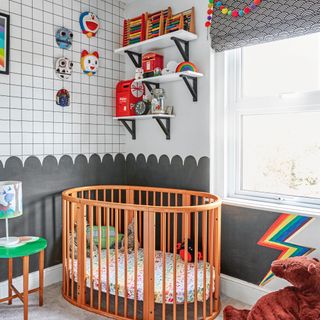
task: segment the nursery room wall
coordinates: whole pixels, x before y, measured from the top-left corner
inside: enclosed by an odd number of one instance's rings
[[[187,156],[193,156],[197,161],[202,157],[208,157],[210,148],[209,135],[210,113],[210,55],[211,51],[208,45],[207,33],[203,27],[203,15],[206,11],[207,5],[206,1],[183,0],[173,1],[168,0],[162,1],[157,1],[139,0],[129,4],[125,8],[125,15],[128,19],[140,15],[143,11],[154,12],[171,6],[173,14],[186,10],[194,6],[196,19],[196,32],[199,38],[196,41],[190,42],[190,61],[194,63],[198,68],[200,72],[204,74],[203,78],[198,79],[198,102],[193,102],[192,97],[183,81],[166,84],[162,86],[166,91],[167,98],[166,103],[173,106],[176,117],[171,121],[171,140],[167,142],[161,130],[155,123],[147,121],[137,123],[137,140],[132,140],[130,136],[126,134],[126,152],[136,155],[142,153],[146,156],[154,154],[158,158],[163,155],[167,155],[170,159],[177,154],[184,160]],[[182,63],[183,59],[176,47],[172,47],[157,51],[164,55],[165,65],[172,60]],[[134,77],[135,69],[130,60],[126,60],[126,78],[130,79]]]
[[[190,100],[189,93],[183,83],[178,83],[163,85],[167,93],[167,100],[169,105],[174,105],[176,117],[171,124],[172,133],[170,141],[166,141],[160,129],[153,123],[137,122],[137,139],[132,141],[130,135],[126,133],[126,150],[128,154],[126,164],[126,176],[130,184],[137,185],[154,185],[166,187],[182,187],[210,191],[215,192],[222,189],[215,185],[213,178],[216,173],[214,165],[215,155],[223,150],[216,147],[215,143],[218,136],[214,136],[216,122],[212,114],[221,110],[221,106],[212,101],[216,96],[215,82],[223,81],[223,73],[215,74],[216,63],[223,64],[223,53],[216,54],[211,48],[204,22],[206,18],[207,1],[170,1],[152,2],[141,0],[128,5],[125,9],[126,18],[134,17],[146,11],[152,12],[171,6],[174,12],[178,12],[195,5],[197,25],[196,32],[200,39],[190,43],[191,61],[195,63],[204,74],[204,78],[199,80],[199,100],[196,104]],[[223,205],[222,216],[222,268],[223,276],[222,287],[224,292],[237,299],[242,299],[253,304],[256,298],[266,291],[276,289],[287,283],[275,278],[269,272],[271,262],[281,256],[285,257],[294,256],[299,251],[312,256],[319,256],[320,242],[317,231],[320,227],[320,219],[305,215],[303,210],[292,212],[255,209],[245,206],[233,205]],[[162,51],[166,60],[176,59],[180,57],[177,49],[173,47]],[[132,78],[135,72],[130,61],[126,60],[126,79]],[[271,234],[283,240],[276,244],[271,242]],[[215,77],[215,81],[210,78],[210,74]],[[260,288],[251,285],[260,285]],[[291,227],[294,222],[295,226]]]
[[[114,103],[114,86],[124,75],[124,62],[121,57],[113,54],[113,49],[120,47],[124,4],[116,0],[46,0],[42,1],[30,0],[0,0],[0,12],[9,14],[11,19],[10,75],[0,74],[0,180],[22,180],[24,216],[10,220],[10,234],[44,236],[48,241],[45,263],[46,268],[61,263],[61,193],[64,189],[75,186],[105,183],[123,183],[124,156],[115,156],[124,151],[123,129],[112,120]],[[98,15],[102,25],[96,38],[89,39],[81,33],[79,22],[80,12],[91,10]],[[80,66],[81,50],[100,52],[98,75],[90,77],[82,73]],[[74,62],[73,75],[67,80],[60,80],[55,73],[55,64],[57,59],[65,56]],[[70,29],[74,33],[73,46],[68,50],[59,49],[55,37],[56,31],[62,27]],[[70,106],[63,108],[55,104],[56,92],[62,88],[68,89],[71,96]],[[0,281],[6,279],[6,267],[0,267]],[[5,223],[1,219],[0,226],[0,236],[5,235]],[[36,270],[37,262],[32,260],[31,271]],[[21,270],[17,262],[14,275],[18,275]]]

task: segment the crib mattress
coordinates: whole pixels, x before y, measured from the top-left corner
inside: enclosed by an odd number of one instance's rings
[[[163,273],[162,265],[163,259],[161,251],[156,251],[155,258],[155,303],[162,303],[163,299],[162,295],[163,291],[162,277]],[[169,304],[173,304],[173,292],[174,284],[173,279],[174,261],[172,253],[166,253],[166,290],[165,303]],[[204,261],[198,261],[198,276],[197,301],[203,301],[204,288],[206,291],[206,299],[209,299],[210,277],[210,264],[206,262],[206,287],[203,286],[204,266]],[[183,303],[185,299],[184,294],[184,273],[185,269],[184,262],[178,254],[176,257],[176,284],[176,300],[178,304]],[[144,258],[144,253],[143,249],[138,249],[137,276],[137,299],[143,302],[143,280]],[[127,277],[127,297],[134,300],[134,253],[128,254]],[[124,254],[118,252],[118,295],[124,298],[125,292],[125,261]],[[195,271],[194,263],[188,263],[187,273],[188,277],[187,292],[187,303],[195,302],[195,289],[194,285]],[[115,296],[116,281],[115,254],[115,250],[110,250],[109,257],[109,272],[110,294]],[[107,292],[106,269],[106,250],[102,250],[101,257],[101,291]],[[99,287],[99,274],[98,257],[93,257],[93,286],[96,291]],[[86,258],[86,265],[87,281],[86,285],[90,288],[90,258]],[[75,281],[77,281],[77,261],[75,260],[73,265]],[[212,270],[212,276],[214,281],[214,270]]]

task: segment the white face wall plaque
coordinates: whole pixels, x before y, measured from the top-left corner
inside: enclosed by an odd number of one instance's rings
[[[56,62],[56,73],[59,79],[65,80],[69,78],[72,74],[73,66],[73,62],[69,60],[69,59],[65,57],[60,57]]]

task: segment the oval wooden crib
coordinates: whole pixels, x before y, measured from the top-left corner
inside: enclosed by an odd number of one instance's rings
[[[220,311],[220,247],[221,225],[221,201],[219,197],[208,193],[183,190],[126,186],[92,186],[72,189],[63,192],[63,280],[62,295],[71,303],[79,307],[113,319],[215,319]]]

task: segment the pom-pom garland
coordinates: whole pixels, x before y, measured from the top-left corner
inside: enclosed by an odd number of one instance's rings
[[[216,9],[220,10],[222,14],[231,16],[236,18],[237,17],[241,17],[248,14],[252,11],[254,10],[261,4],[262,0],[254,0],[248,5],[243,9],[231,9],[224,6],[221,0],[214,0]]]
[[[226,15],[231,16],[235,18],[242,17],[249,14],[250,13],[254,10],[261,4],[262,0],[252,0],[250,4],[248,5],[243,9],[231,9],[223,5],[223,4],[222,0],[209,0],[208,9],[207,13],[208,13],[207,21],[206,21],[205,25],[208,29],[210,27],[212,22],[214,10],[214,7],[218,10],[224,15]]]

